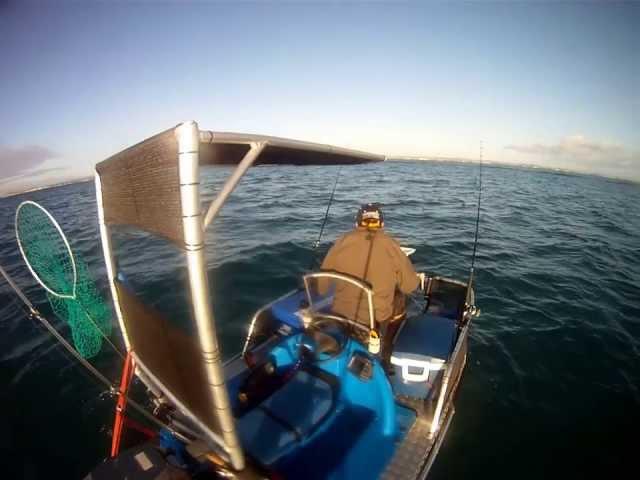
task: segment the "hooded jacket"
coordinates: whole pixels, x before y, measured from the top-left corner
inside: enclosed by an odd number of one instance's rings
[[[372,287],[374,292],[373,299],[376,322],[386,322],[392,317],[394,298],[397,289],[406,295],[418,287],[419,279],[410,260],[400,248],[399,243],[382,229],[374,230],[359,227],[339,238],[331,248],[324,259],[320,269],[346,274],[368,282]],[[354,319],[367,325],[369,324],[369,315],[366,294],[360,289],[345,282],[337,281],[335,296],[332,308],[335,312],[347,318]]]

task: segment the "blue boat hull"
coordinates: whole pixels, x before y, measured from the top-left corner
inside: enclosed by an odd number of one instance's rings
[[[436,296],[426,310],[409,317],[396,335],[391,361],[412,363],[411,369],[395,365],[393,371],[382,367],[379,355],[371,355],[359,341],[343,332],[336,332],[343,344],[339,353],[321,358],[301,359],[300,346],[308,340],[298,313],[303,304],[304,292],[295,291],[258,312],[258,323],[266,326],[243,358],[237,357],[227,364],[227,380],[243,447],[253,461],[282,478],[328,479],[332,480],[362,478],[425,478],[454,414],[453,399],[466,362],[468,323],[463,324],[459,302],[466,289],[461,283],[453,282],[458,301]],[[414,367],[427,364],[425,381],[411,381],[421,377]],[[433,428],[435,414],[438,428]]]

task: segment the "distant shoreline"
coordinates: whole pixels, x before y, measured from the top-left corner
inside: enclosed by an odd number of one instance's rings
[[[484,160],[483,166],[516,170],[521,170],[555,174],[560,175],[584,177],[593,177],[621,183],[636,185],[640,186],[640,180],[633,180],[593,173],[588,173],[565,169],[546,167],[530,164],[523,164],[507,163]],[[437,157],[423,158],[401,157],[388,157],[385,161],[394,162],[419,163],[427,162],[432,163],[459,164],[469,166],[478,165],[480,161],[476,160],[457,158]]]
[[[483,161],[483,166],[493,168],[501,168],[515,170],[520,170],[569,176],[586,177],[598,178],[619,183],[640,186],[640,181],[626,179],[591,173],[586,173],[563,169],[544,167],[535,165],[506,163],[491,161]],[[387,157],[385,161],[402,163],[422,163],[426,162],[431,163],[456,164],[468,166],[476,166],[480,163],[476,160],[457,158],[436,157],[426,158],[398,157]],[[93,181],[93,177],[81,177],[81,178],[59,182],[54,184],[37,187],[22,191],[0,194],[0,198],[9,198],[25,194],[69,185],[89,182]]]
[[[0,194],[0,198],[9,198],[21,195],[55,188],[63,186],[89,182],[93,181],[93,177],[82,177],[76,179],[68,180],[47,185],[36,187],[21,191],[4,194]]]

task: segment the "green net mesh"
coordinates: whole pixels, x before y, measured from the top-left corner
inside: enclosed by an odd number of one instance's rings
[[[111,312],[100,295],[84,260],[76,255],[72,257],[63,237],[56,227],[54,222],[41,207],[34,203],[28,201],[19,207],[16,217],[16,232],[24,258],[39,281],[47,290],[47,296],[55,314],[70,325],[73,340],[77,350],[85,358],[91,358],[98,354],[102,345],[103,337],[111,335]]]
[[[43,286],[60,296],[73,296],[76,281],[73,266],[73,260],[62,236],[46,212],[34,203],[24,203],[19,207],[16,217],[16,232],[24,258]]]

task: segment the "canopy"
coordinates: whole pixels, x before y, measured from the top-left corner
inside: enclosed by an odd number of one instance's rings
[[[323,165],[358,164],[384,161],[384,156],[361,151],[327,145],[269,136],[224,132],[200,131],[200,164],[238,164],[249,150],[249,144],[265,143],[265,148],[253,164],[308,165]]]
[[[137,374],[153,392],[170,402],[189,419],[211,445],[218,445],[226,452],[234,468],[241,470],[245,464],[238,438],[227,392],[211,305],[204,247],[204,232],[248,168],[255,164],[326,165],[369,163],[383,161],[384,156],[324,145],[273,137],[199,130],[196,122],[185,122],[114,155],[96,166],[96,192],[102,244],[114,305],[127,349],[132,352],[137,364]],[[184,251],[188,272],[190,297],[197,336],[194,342],[172,327],[162,314],[146,305],[118,279],[117,263],[111,247],[111,226],[128,225],[168,239]],[[199,166],[204,165],[237,165],[206,211],[201,204]]]
[[[184,242],[180,206],[180,192],[178,142],[176,127],[149,138],[97,164],[96,169],[101,181],[105,221],[109,225],[130,225],[164,237],[182,246]],[[275,137],[224,132],[199,131],[198,161],[199,165],[238,165],[255,144],[263,147],[252,164],[299,165],[323,165],[358,164],[384,161],[384,156],[332,146]]]

